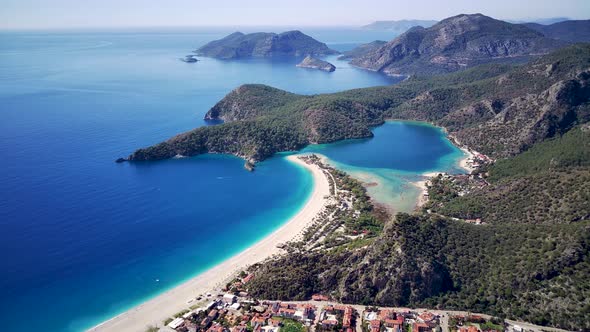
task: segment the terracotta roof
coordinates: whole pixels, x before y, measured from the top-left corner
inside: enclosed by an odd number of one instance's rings
[[[253,274],[249,274],[244,278],[243,277],[242,282],[245,284],[251,280],[253,280],[251,279],[255,276]]]
[[[329,297],[325,295],[319,294],[315,294],[313,295],[312,296],[312,300],[319,301],[328,301],[329,299]]]
[[[433,320],[435,316],[435,315],[429,312],[424,312],[418,316],[418,318],[425,322],[428,322]]]
[[[335,320],[325,320],[321,322],[323,323],[321,324],[328,325],[336,325],[339,323]]]

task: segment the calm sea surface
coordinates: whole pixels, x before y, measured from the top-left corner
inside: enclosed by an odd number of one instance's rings
[[[204,58],[192,65],[177,60],[205,42],[225,36],[230,29],[148,29],[111,31],[0,32],[0,316],[5,331],[78,331],[88,328],[178,284],[247,247],[280,226],[306,202],[313,184],[309,173],[278,156],[261,163],[253,174],[245,171],[239,158],[218,155],[140,164],[115,164],[116,158],[203,124],[204,113],[228,92],[242,83],[263,83],[298,93],[311,94],[397,83],[388,77],[353,68],[330,57],[338,68],[333,74],[294,67],[300,59],[225,61]],[[392,123],[375,129],[376,138],[315,147],[343,168],[362,178],[382,181],[373,191],[382,198],[400,194],[417,173],[435,169],[453,169],[458,153],[437,129],[420,125]],[[377,39],[392,39],[388,32],[335,29],[302,30],[341,51]]]

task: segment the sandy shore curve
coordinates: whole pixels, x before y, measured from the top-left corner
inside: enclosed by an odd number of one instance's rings
[[[304,230],[312,221],[315,216],[325,207],[330,192],[328,179],[321,169],[316,165],[309,165],[294,155],[285,157],[290,161],[304,167],[312,173],[314,186],[312,193],[303,208],[294,216],[277,230],[245,250],[193,278],[170,290],[88,330],[93,332],[104,331],[118,331],[143,332],[148,325],[163,326],[163,321],[178,312],[189,307],[187,300],[216,289],[237,272],[244,269],[248,266],[261,261],[279,252],[277,245],[291,240]]]

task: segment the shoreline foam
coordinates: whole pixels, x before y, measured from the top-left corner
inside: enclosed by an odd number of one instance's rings
[[[188,300],[216,289],[237,272],[274,255],[279,252],[277,245],[290,241],[300,233],[311,223],[313,219],[326,205],[326,197],[330,195],[328,180],[322,170],[317,165],[310,165],[297,158],[297,154],[286,157],[289,161],[304,167],[312,173],[314,185],[312,193],[301,210],[278,229],[243,251],[178,286],[147,301],[88,330],[89,331],[144,331],[148,325],[163,326],[163,321],[178,312],[189,307]]]

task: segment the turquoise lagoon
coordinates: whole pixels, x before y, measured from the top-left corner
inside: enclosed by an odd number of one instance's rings
[[[424,174],[435,172],[460,173],[465,172],[459,165],[459,161],[465,156],[463,152],[455,146],[447,139],[445,131],[441,128],[425,123],[406,121],[388,121],[383,125],[373,129],[374,138],[347,140],[330,144],[314,145],[306,147],[303,151],[309,153],[316,153],[324,155],[330,164],[346,172],[366,184],[370,196],[394,212],[411,212],[414,208],[421,189],[412,183],[424,179]]]

